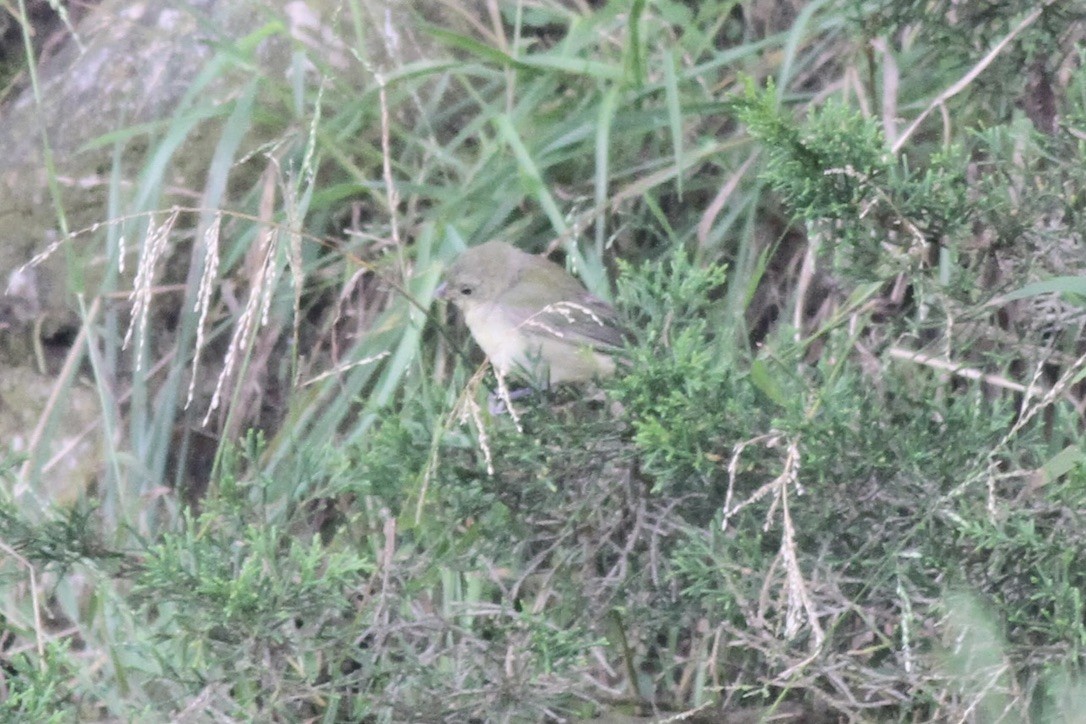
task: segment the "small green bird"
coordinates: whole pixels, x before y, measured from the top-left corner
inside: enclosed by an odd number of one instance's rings
[[[589,293],[581,283],[555,263],[522,251],[505,242],[491,241],[467,250],[451,265],[435,295],[453,302],[459,308],[473,337],[500,374],[518,373],[536,385],[551,386],[566,382],[579,382],[613,374],[616,368],[615,354],[624,346],[625,336],[610,305]]]

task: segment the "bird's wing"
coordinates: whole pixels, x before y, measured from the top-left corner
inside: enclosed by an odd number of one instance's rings
[[[610,305],[586,291],[577,283],[555,289],[552,278],[544,289],[536,288],[533,284],[524,280],[517,286],[518,293],[507,293],[500,301],[510,322],[527,333],[534,334],[606,351],[613,351],[625,346],[626,338],[614,310]],[[557,300],[540,308],[537,300],[549,297]],[[525,300],[531,300],[536,303],[528,304]]]

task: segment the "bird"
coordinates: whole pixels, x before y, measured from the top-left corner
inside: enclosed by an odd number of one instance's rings
[[[544,258],[527,253],[504,241],[493,240],[471,248],[462,253],[446,271],[444,283],[435,291],[435,296],[450,301],[459,309],[474,339],[500,375],[515,374],[540,389],[567,383],[580,383],[614,374],[625,342],[625,334],[611,305],[593,295],[575,278],[560,266]]]

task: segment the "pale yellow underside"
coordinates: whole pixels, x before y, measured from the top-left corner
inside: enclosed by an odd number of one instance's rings
[[[614,374],[616,362],[608,355],[597,352],[585,344],[553,338],[519,328],[508,319],[496,305],[483,304],[464,310],[465,320],[474,338],[495,368],[503,374],[522,371],[534,380],[541,381],[545,371],[550,385],[566,382],[583,381]]]

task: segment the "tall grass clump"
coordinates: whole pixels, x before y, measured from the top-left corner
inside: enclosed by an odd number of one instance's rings
[[[609,716],[812,721],[1070,721],[1083,696],[1083,527],[1081,238],[1086,78],[1079,49],[1082,13],[1062,3],[653,2],[440,4],[425,9],[361,0],[299,23],[299,8],[262,7],[244,33],[221,33],[168,119],[111,132],[90,146],[110,149],[109,182],[90,219],[40,256],[71,254],[70,299],[78,325],[49,381],[46,411],[0,466],[0,713],[10,721],[305,720],[340,721],[569,721]],[[489,401],[498,383],[456,316],[433,299],[443,268],[465,248],[497,237],[563,262],[598,296],[613,301],[630,334],[619,375],[595,384],[536,393],[499,415]],[[94,412],[76,427],[58,404],[69,399]],[[56,450],[85,450],[85,479]]]

